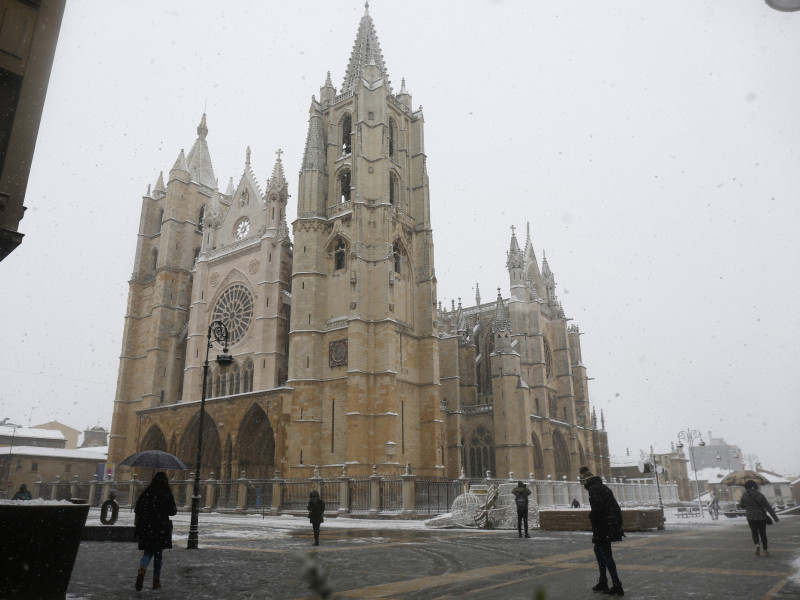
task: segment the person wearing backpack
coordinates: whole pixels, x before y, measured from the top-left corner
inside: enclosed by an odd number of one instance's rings
[[[522,539],[522,525],[524,521],[524,537],[529,539],[528,528],[528,497],[531,493],[531,490],[521,481],[517,481],[517,487],[512,490],[512,494],[514,495],[517,512],[517,525],[519,536]]]

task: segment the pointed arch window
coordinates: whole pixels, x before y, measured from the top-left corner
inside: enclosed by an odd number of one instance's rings
[[[337,238],[334,250],[334,254],[335,270],[345,269],[346,265],[346,247],[344,242],[341,238]]]
[[[162,228],[164,211],[163,209],[160,209],[157,218],[156,228],[157,226],[156,233],[160,232]]]
[[[340,202],[342,203],[350,201],[351,197],[351,173],[349,169],[345,169],[341,171],[339,176],[340,194]]]
[[[397,178],[392,172],[390,175],[389,197],[389,201],[391,205],[396,205],[397,201],[397,191],[398,187]]]
[[[401,250],[399,242],[395,242],[393,245],[393,252],[394,270],[397,274],[401,274],[402,257]]]
[[[152,251],[151,256],[151,270],[154,274],[156,272],[158,261],[158,249],[154,248]]]
[[[244,365],[242,372],[242,392],[244,393],[253,392],[253,371],[254,369],[252,360],[248,358]]]
[[[197,230],[201,232],[203,231],[206,212],[206,205],[204,205],[199,209],[198,217]]]
[[[241,390],[241,374],[239,369],[238,364],[234,363],[234,364],[229,375],[230,383],[230,394],[239,394]]]
[[[469,440],[469,459],[468,472],[470,477],[478,477],[482,478],[486,476],[486,471],[490,471],[495,475],[495,450],[492,436],[489,430],[483,426],[479,426],[473,432]]]
[[[389,134],[388,138],[389,152],[389,158],[395,158],[395,135],[396,127],[394,119],[389,119]]]
[[[342,123],[342,151],[343,155],[351,154],[352,150],[351,134],[352,130],[352,117],[349,113],[344,116]]]

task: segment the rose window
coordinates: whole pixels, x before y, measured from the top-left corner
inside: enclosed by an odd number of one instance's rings
[[[244,285],[234,284],[223,292],[216,304],[213,311],[212,320],[220,320],[228,327],[229,337],[229,345],[233,346],[243,339],[249,327],[253,314],[253,298],[250,292]]]
[[[236,227],[236,235],[237,239],[244,239],[248,234],[250,230],[250,223],[249,219],[245,218],[240,221]]]

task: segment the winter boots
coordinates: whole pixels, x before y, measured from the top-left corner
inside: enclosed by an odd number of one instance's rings
[[[621,582],[614,582],[611,588],[603,592],[604,594],[611,595],[624,596],[624,591]]]
[[[160,577],[154,575],[152,588],[155,590],[155,589],[159,589],[161,588]]]
[[[605,592],[610,589],[609,588],[606,580],[599,580],[598,583],[591,589],[595,592]]]
[[[755,547],[755,555],[758,556],[759,556],[761,552],[761,548],[760,545],[756,544]]]
[[[140,567],[138,571],[137,578],[136,577],[135,587],[136,591],[141,591],[143,588],[144,579],[146,572],[146,567]]]

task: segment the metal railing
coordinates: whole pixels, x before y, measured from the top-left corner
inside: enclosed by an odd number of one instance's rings
[[[304,514],[312,491],[318,491],[325,502],[327,514],[437,515],[450,512],[456,498],[471,487],[515,483],[517,479],[469,478],[446,478],[390,475],[376,476],[352,478],[344,476],[336,478],[270,479],[205,480],[200,482],[201,507],[219,511],[287,513]],[[123,481],[69,481],[37,482],[34,486],[34,497],[51,500],[81,499],[99,507],[113,493],[121,508],[132,509],[149,482],[134,479]],[[540,507],[568,507],[576,500],[583,506],[588,506],[588,494],[579,481],[523,479],[533,492],[532,500]],[[640,482],[624,483],[611,480],[607,484],[623,507],[659,505],[658,491],[655,485]],[[174,480],[170,483],[178,508],[188,511],[195,482],[191,476],[188,480]],[[679,503],[676,484],[660,485],[661,499],[664,505],[675,505]]]

